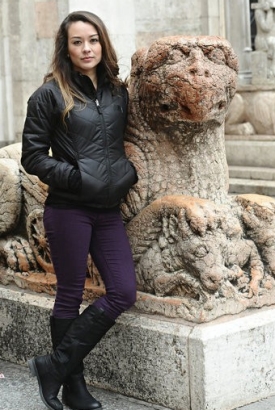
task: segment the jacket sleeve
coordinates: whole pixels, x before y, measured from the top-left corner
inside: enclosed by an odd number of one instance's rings
[[[64,189],[69,189],[69,178],[70,174],[74,169],[73,165],[66,162],[58,161],[49,154],[51,146],[51,137],[54,133],[54,128],[57,124],[56,117],[56,102],[50,90],[41,88],[39,92],[34,93],[30,98],[28,102],[27,113],[24,126],[22,138],[22,150],[21,163],[27,173],[35,175],[44,183],[52,187],[56,187]]]

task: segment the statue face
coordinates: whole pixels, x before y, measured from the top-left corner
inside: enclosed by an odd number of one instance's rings
[[[146,120],[154,130],[175,127],[179,128],[181,123],[188,122],[200,122],[215,121],[219,124],[223,122],[230,102],[235,92],[237,76],[237,59],[228,42],[219,38],[199,37],[177,37],[164,38],[152,44],[146,55],[144,53],[143,67],[140,79],[139,97],[141,109]]]

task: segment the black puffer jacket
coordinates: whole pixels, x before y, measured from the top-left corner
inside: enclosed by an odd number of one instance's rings
[[[62,121],[62,112],[64,108],[64,103],[60,90],[55,81],[50,81],[42,85],[29,99],[27,113],[23,133],[22,155],[21,162],[27,173],[37,175],[41,181],[50,186],[47,203],[58,204],[76,204],[104,208],[110,208],[119,204],[121,200],[128,192],[130,188],[137,180],[137,174],[132,164],[125,156],[123,137],[126,123],[128,98],[126,89],[122,87],[118,92],[108,83],[99,84],[96,92],[91,81],[87,76],[75,72],[74,79],[76,86],[85,97],[87,105],[76,101],[74,109],[69,112],[65,127]],[[76,184],[77,179],[81,184]]]

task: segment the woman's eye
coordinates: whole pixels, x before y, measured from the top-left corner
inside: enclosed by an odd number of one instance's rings
[[[81,44],[81,41],[79,40],[77,40],[73,42],[73,45],[77,45]]]
[[[99,40],[100,39],[94,38],[92,40],[91,38],[91,43],[97,43]]]

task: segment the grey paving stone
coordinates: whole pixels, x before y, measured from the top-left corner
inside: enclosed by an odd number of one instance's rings
[[[36,378],[31,377],[27,367],[18,365],[0,360],[0,410],[45,410],[46,408],[42,402],[39,395],[37,382]],[[90,392],[102,403],[103,410],[170,410],[170,409],[131,398],[126,397],[116,393],[99,389],[93,387],[89,387]],[[64,406],[64,410],[69,408]]]
[[[39,396],[36,378],[31,377],[26,366],[15,364],[0,360],[0,410],[44,410],[46,409]],[[120,395],[116,393],[92,387],[89,387],[90,392],[101,402],[104,410],[172,410],[155,404],[146,403],[142,401]],[[275,409],[275,395],[273,397],[256,402],[233,410],[271,410]],[[63,410],[69,410],[65,406]],[[190,410],[188,409],[180,409],[183,410]]]

